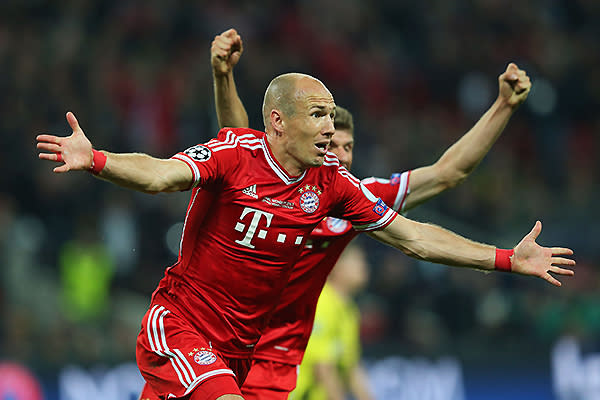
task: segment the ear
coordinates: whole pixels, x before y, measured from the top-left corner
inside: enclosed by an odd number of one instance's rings
[[[282,113],[278,110],[276,109],[272,109],[270,115],[270,121],[274,131],[277,136],[281,136],[283,132],[285,129],[285,123],[283,119]]]

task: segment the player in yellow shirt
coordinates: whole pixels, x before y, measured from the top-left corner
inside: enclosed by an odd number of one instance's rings
[[[331,273],[318,301],[313,329],[300,369],[296,388],[290,395],[290,400],[344,400],[349,392],[357,400],[369,400],[373,398],[369,390],[366,375],[360,364],[361,351],[359,326],[360,322],[359,310],[352,297],[365,286],[368,278],[368,269],[365,253],[359,245],[352,243],[345,250]]]

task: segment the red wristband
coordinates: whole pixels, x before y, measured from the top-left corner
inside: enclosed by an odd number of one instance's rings
[[[511,261],[510,257],[514,254],[514,249],[496,249],[495,262],[495,269],[498,270],[507,272],[511,272]]]
[[[96,175],[100,173],[106,164],[107,156],[105,155],[101,152],[94,149],[92,149],[93,154],[93,158],[91,167],[90,168],[90,172]]]

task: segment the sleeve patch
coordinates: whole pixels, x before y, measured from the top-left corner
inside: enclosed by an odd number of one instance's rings
[[[382,216],[385,214],[388,209],[388,207],[383,201],[381,198],[379,198],[376,203],[373,209],[373,213],[374,211],[377,215]]]
[[[400,184],[401,182],[401,178],[402,174],[398,173],[395,173],[391,175],[390,179],[390,183],[392,186],[396,186]]]
[[[196,161],[203,162],[207,161],[211,158],[212,152],[208,147],[201,145],[196,145],[185,150],[184,153],[194,160]]]

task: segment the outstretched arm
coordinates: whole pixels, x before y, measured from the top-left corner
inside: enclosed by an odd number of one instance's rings
[[[124,187],[148,193],[169,192],[189,189],[193,182],[192,172],[184,162],[173,159],[159,159],[140,153],[118,154],[101,151],[106,158],[104,167],[98,173],[98,177]],[[91,143],[85,135],[73,113],[68,112],[66,118],[73,131],[69,137],[62,137],[45,134],[37,136],[37,148],[50,153],[39,153],[40,159],[64,163],[52,170],[57,173],[79,170],[90,171],[95,158]]]
[[[235,29],[230,29],[215,37],[212,43],[211,50],[211,62],[213,70],[214,92],[217,117],[220,128],[227,127],[248,127],[249,123],[246,110],[238,95],[233,75],[233,68],[238,62],[243,51],[243,44],[240,36]]]
[[[498,77],[499,85],[499,95],[490,108],[470,130],[447,150],[438,161],[431,165],[413,170],[410,177],[409,188],[410,193],[403,209],[407,210],[462,182],[477,166],[488,152],[499,136],[508,122],[511,116],[521,103],[526,99],[531,87],[531,82],[525,71],[519,69],[514,63],[510,63],[505,72]]]
[[[442,228],[437,226],[413,221],[398,215],[392,223],[382,230],[371,233],[374,238],[399,249],[411,257],[442,264],[486,270],[492,270],[497,269],[496,248],[489,245],[474,242]],[[541,222],[537,221],[531,232],[524,237],[514,249],[514,253],[508,262],[511,272],[539,277],[556,286],[561,286],[560,282],[549,273],[570,276],[574,274],[572,270],[562,268],[559,266],[575,266],[575,261],[565,257],[573,254],[572,250],[559,247],[542,247],[535,242],[542,229]]]

